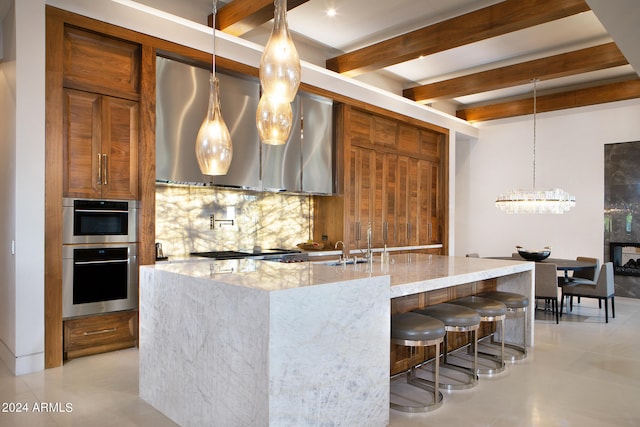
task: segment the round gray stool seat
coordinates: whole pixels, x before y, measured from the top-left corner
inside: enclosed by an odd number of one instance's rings
[[[500,322],[502,331],[504,328],[504,321],[508,309],[506,305],[501,302],[494,300],[473,295],[449,301],[450,303],[459,305],[470,308],[478,312],[482,322]],[[500,353],[496,355],[478,351],[478,356],[491,361],[492,366],[495,362],[495,367],[484,367],[478,368],[478,374],[493,374],[501,372],[505,369],[504,356],[504,337],[502,334],[500,345]],[[493,332],[489,335],[493,336]]]
[[[506,305],[508,309],[515,309],[527,307],[529,306],[529,300],[526,296],[519,294],[510,292],[498,291],[491,291],[478,294],[477,296],[492,299],[501,302]]]
[[[483,318],[494,318],[507,315],[507,306],[503,303],[496,300],[475,296],[468,296],[466,297],[460,298],[450,301],[451,304],[461,305],[473,309]]]
[[[393,340],[410,341],[432,341],[436,339],[444,337],[445,333],[445,326],[443,322],[433,317],[411,312],[406,313],[396,314],[391,317],[391,336]]]
[[[447,328],[466,328],[478,325],[481,321],[480,315],[475,310],[459,305],[448,303],[442,303],[414,310],[412,311],[415,313],[434,317],[444,323]]]
[[[448,335],[445,333],[443,348],[443,360],[442,367],[462,374],[465,378],[455,383],[440,383],[440,387],[452,390],[457,390],[469,388],[475,386],[478,380],[477,371],[477,334],[481,320],[481,316],[473,309],[459,305],[448,303],[441,303],[414,310],[412,311],[421,315],[430,316],[440,320],[445,324],[445,331],[455,333],[470,333],[471,337],[470,340],[471,344],[474,349],[474,356],[471,368],[464,366],[448,362]]]
[[[433,361],[433,381],[416,376],[418,366],[412,363],[406,374],[406,384],[416,387],[431,393],[432,397],[430,403],[427,399],[411,396],[407,396],[399,391],[396,383],[392,381],[390,385],[390,408],[406,412],[426,412],[439,408],[443,401],[443,396],[439,390],[439,371],[440,345],[444,342],[446,331],[444,323],[436,318],[411,312],[391,315],[391,342],[395,344],[410,347],[409,361],[414,362],[417,354],[416,347],[423,347],[434,346],[435,354]]]

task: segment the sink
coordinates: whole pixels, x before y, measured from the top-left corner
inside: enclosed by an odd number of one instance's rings
[[[324,265],[333,266],[338,266],[343,265],[342,261],[336,260],[334,261],[321,261],[320,263]],[[368,262],[366,259],[362,258],[358,258],[356,262],[358,264],[366,263]],[[344,264],[347,265],[352,265],[354,264],[354,260],[352,259],[348,259]]]

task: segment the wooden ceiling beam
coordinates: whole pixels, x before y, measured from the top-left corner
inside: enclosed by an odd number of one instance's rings
[[[628,65],[627,61],[614,42],[605,44],[503,67],[467,75],[430,84],[413,87],[403,90],[403,96],[418,102],[424,103],[446,98],[451,98],[490,91],[528,83],[534,78],[542,81],[614,67]]]
[[[538,113],[560,110],[631,99],[640,98],[640,78],[619,82],[611,83],[542,96],[538,96],[536,101]],[[456,114],[459,118],[472,122],[485,121],[531,114],[533,113],[533,101],[531,97],[526,99],[458,110]]]
[[[491,6],[395,37],[327,60],[326,68],[348,76],[353,76],[465,45],[527,28],[590,10],[585,0],[507,0]]]
[[[261,25],[274,18],[274,0],[234,0],[219,9],[216,15],[216,29],[235,36],[240,36]],[[307,2],[309,0],[287,0],[287,10],[290,10],[298,6]],[[213,13],[208,16],[208,24],[212,27]]]

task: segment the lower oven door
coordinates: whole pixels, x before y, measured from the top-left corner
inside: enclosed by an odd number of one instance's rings
[[[63,318],[117,311],[137,308],[138,276],[137,244],[97,244],[95,245],[63,245]]]

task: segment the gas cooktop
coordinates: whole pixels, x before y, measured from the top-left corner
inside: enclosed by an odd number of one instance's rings
[[[255,252],[251,251],[220,251],[198,252],[193,252],[189,255],[196,257],[202,257],[216,259],[237,259],[263,257],[276,257],[280,256],[300,253],[302,251],[276,248],[274,249],[267,249]]]

